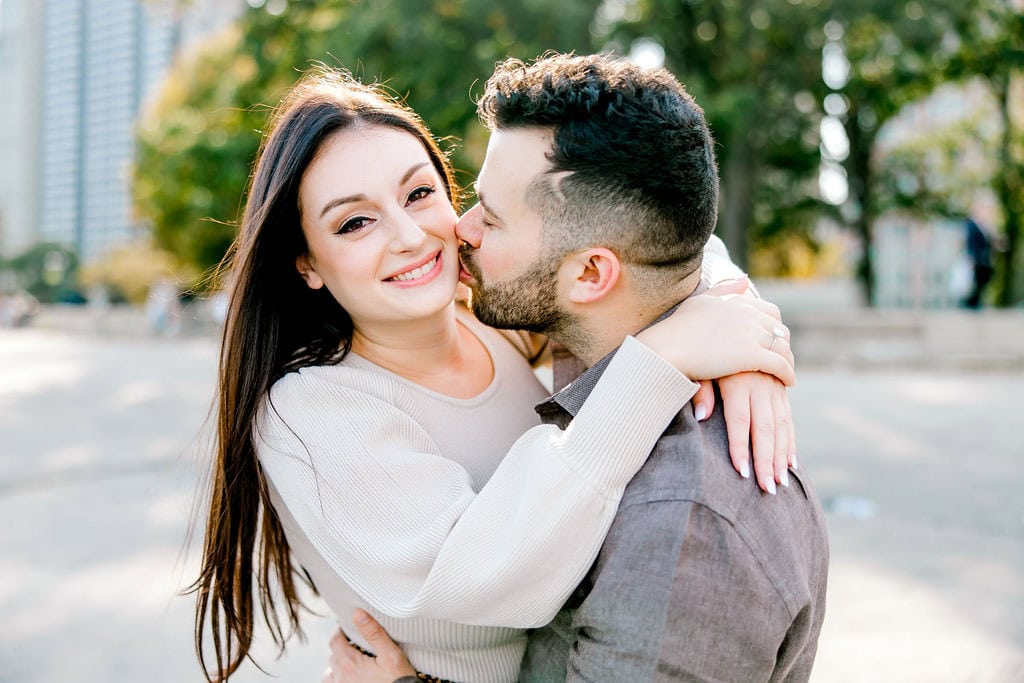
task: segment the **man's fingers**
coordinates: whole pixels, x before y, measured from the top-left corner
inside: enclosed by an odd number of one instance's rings
[[[337,629],[329,642],[331,653],[330,662],[332,667],[336,673],[342,669],[346,663],[351,663],[362,654],[349,643],[348,639],[340,629]]]
[[[399,649],[378,622],[362,609],[356,609],[353,615],[353,620],[362,636],[370,645],[372,650],[379,658],[389,648],[394,651]]]
[[[364,610],[358,609],[353,614],[353,620],[363,637],[368,643],[377,656],[377,660],[384,667],[393,671],[397,674],[407,673],[415,674],[415,670],[411,666],[401,648],[392,640],[383,627]]]

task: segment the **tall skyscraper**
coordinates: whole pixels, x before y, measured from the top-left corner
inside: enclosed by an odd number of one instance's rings
[[[0,253],[12,253],[35,241],[59,242],[73,247],[85,261],[135,237],[140,230],[133,220],[130,195],[130,174],[134,148],[134,131],[139,110],[166,73],[176,49],[195,36],[216,29],[237,15],[244,4],[239,0],[200,0],[189,4],[174,0],[0,0],[0,91],[6,99],[0,105]]]
[[[38,221],[40,119],[41,105],[42,26],[43,16],[42,3],[32,0],[0,0],[0,114],[0,256],[18,253],[36,240]]]
[[[132,157],[134,121],[143,98],[170,61],[174,45],[174,23],[165,6],[158,3],[144,5],[136,0],[45,0],[43,42],[42,157],[40,187],[39,234],[42,240],[72,244],[84,260],[100,254],[107,246],[127,240],[133,232],[128,181]]]

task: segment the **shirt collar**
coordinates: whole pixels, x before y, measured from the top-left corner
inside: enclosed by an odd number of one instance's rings
[[[544,401],[535,406],[535,410],[542,418],[556,415],[563,412],[574,418],[578,413],[619,349],[618,346],[592,365],[571,383]],[[669,316],[677,309],[680,304],[676,304],[653,321],[640,330],[646,329]]]

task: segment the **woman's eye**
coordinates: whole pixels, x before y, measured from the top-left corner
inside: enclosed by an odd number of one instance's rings
[[[408,203],[412,203],[419,200],[427,197],[435,192],[435,187],[431,186],[422,186],[413,190],[408,197]]]
[[[348,234],[359,230],[367,226],[370,222],[369,218],[359,216],[361,217],[354,217],[346,221],[340,226],[336,232],[336,234]]]

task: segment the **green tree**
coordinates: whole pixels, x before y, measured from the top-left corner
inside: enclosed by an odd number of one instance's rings
[[[483,158],[484,130],[477,122],[471,92],[492,72],[494,63],[508,55],[531,59],[546,50],[591,52],[594,48],[590,25],[601,0],[552,3],[536,0],[505,2],[489,0],[379,0],[372,2],[290,0],[284,13],[273,13],[266,8],[249,8],[237,24],[179,61],[140,126],[138,160],[133,174],[136,211],[153,226],[155,241],[185,261],[206,268],[218,262],[232,239],[246,181],[268,111],[300,74],[316,62],[345,67],[365,81],[382,81],[408,101],[437,134],[462,140],[453,157],[465,181]]]
[[[79,302],[83,299],[78,287],[77,276],[79,263],[77,253],[66,245],[44,242],[40,242],[4,262],[0,262],[0,272],[8,271],[14,274],[13,284],[17,287],[23,289],[43,303],[62,302]]]
[[[954,98],[971,98],[971,105],[959,115],[921,130],[913,130],[905,123],[901,124],[902,133],[898,138],[889,134],[875,149],[873,164],[875,181],[874,202],[880,215],[894,210],[924,218],[939,216],[962,220],[987,186],[991,184],[999,169],[997,152],[1001,135],[994,123],[999,107],[995,97],[989,95],[982,78],[942,92],[942,101],[947,102]],[[913,106],[929,106],[926,101]]]
[[[972,4],[972,11],[962,18],[958,28],[961,38],[960,49],[951,66],[952,73],[959,77],[981,76],[986,78],[997,100],[1002,131],[998,147],[999,170],[994,177],[994,189],[1002,205],[1004,217],[1005,248],[999,260],[996,284],[997,304],[1004,306],[1012,306],[1023,293],[1017,289],[1021,237],[1024,232],[1024,121],[1019,120],[1020,111],[1015,117],[1013,87],[1024,88],[1024,3],[1017,0],[978,0]]]
[[[722,205],[718,230],[739,263],[746,263],[748,243],[781,237],[794,231],[805,235],[822,207],[817,199],[816,182],[820,159],[818,129],[822,115],[821,50],[825,40],[823,29],[832,0],[724,0],[717,2],[698,0],[640,0],[626,4],[624,16],[609,29],[611,40],[625,46],[642,37],[654,38],[664,47],[666,66],[678,75],[705,110],[717,141],[722,183]]]
[[[840,88],[850,104],[844,120],[851,151],[845,163],[849,182],[853,211],[852,224],[864,247],[858,271],[866,303],[874,301],[874,278],[872,256],[873,224],[879,214],[878,197],[879,189],[872,158],[878,133],[884,123],[898,114],[905,105],[930,93],[937,84],[951,78],[950,68],[962,43],[959,28],[974,2],[959,0],[933,0],[925,4],[919,1],[863,0],[858,3],[838,3],[831,18],[837,25],[836,39],[849,63],[849,78]]]
[[[854,227],[866,246],[859,271],[868,302],[873,298],[873,268],[871,258],[872,225],[879,212],[879,195],[886,193],[876,177],[872,156],[879,129],[907,104],[926,95],[940,82],[983,76],[1002,104],[1004,137],[1000,150],[1000,168],[995,175],[996,191],[1004,206],[1008,249],[1004,254],[1000,275],[1000,302],[1008,305],[1013,299],[1014,266],[1021,228],[1024,197],[1019,148],[1019,133],[1015,134],[1009,103],[1010,84],[1024,61],[1024,19],[1011,0],[945,0],[893,2],[889,0],[863,0],[855,6],[850,3],[836,5],[834,18],[843,29],[841,41],[850,66],[849,80],[842,89],[851,104],[845,123],[851,149],[846,165],[855,209]]]

